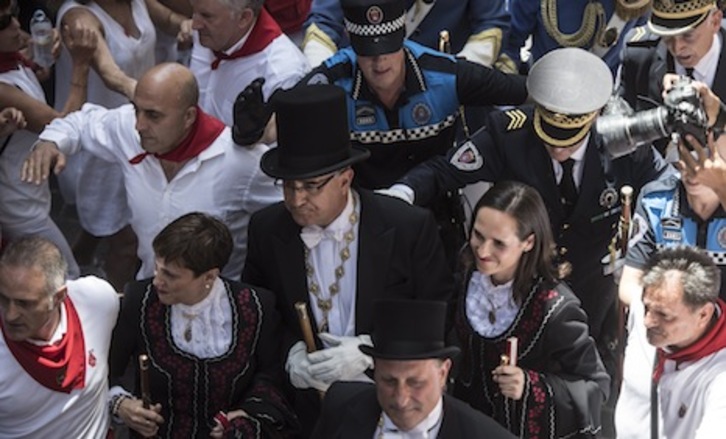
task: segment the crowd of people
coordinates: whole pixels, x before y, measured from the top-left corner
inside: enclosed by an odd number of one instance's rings
[[[718,439],[726,429],[726,193],[726,87],[724,14],[717,0],[263,0],[0,0],[0,438],[441,438],[565,438]],[[81,229],[77,234],[57,226],[51,208],[58,200],[74,211]],[[29,35],[38,8],[56,20],[51,42]],[[462,201],[461,190],[480,181],[490,184],[471,207]],[[32,60],[44,48],[53,52],[54,66],[41,66]],[[63,197],[51,202],[51,187]]]

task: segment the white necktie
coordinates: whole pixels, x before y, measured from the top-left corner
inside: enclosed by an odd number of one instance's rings
[[[301,229],[300,237],[308,248],[309,249],[313,249],[324,239],[331,239],[342,243],[345,232],[342,230],[326,230],[318,226],[306,226]]]

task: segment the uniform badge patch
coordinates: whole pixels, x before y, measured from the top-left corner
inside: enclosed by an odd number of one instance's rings
[[[718,230],[717,235],[717,241],[721,248],[726,248],[726,226]]]
[[[370,24],[380,24],[383,20],[383,12],[380,7],[376,6],[371,6],[366,13],[366,18]]]
[[[522,110],[516,109],[505,111],[505,115],[509,118],[509,122],[506,128],[506,131],[510,131],[517,130],[523,127],[527,119],[527,116]]]
[[[608,209],[613,207],[616,203],[618,199],[617,191],[613,188],[609,187],[602,191],[599,197],[599,204],[603,207]]]
[[[670,217],[668,218],[663,218],[661,221],[662,236],[664,240],[678,243],[682,242],[682,219],[677,217]]]
[[[459,147],[459,148],[453,155],[450,160],[451,164],[458,169],[464,171],[471,171],[480,169],[483,164],[483,158],[476,147],[471,141],[467,141]]]
[[[432,114],[431,110],[426,103],[418,103],[413,107],[412,112],[412,118],[418,125],[422,125],[426,124],[430,121]]]
[[[374,107],[369,105],[362,105],[355,108],[355,121],[356,125],[361,126],[365,126],[374,125],[376,122],[376,116]]]
[[[328,84],[329,82],[328,78],[325,74],[321,73],[317,73],[310,78],[306,84],[311,85]]]

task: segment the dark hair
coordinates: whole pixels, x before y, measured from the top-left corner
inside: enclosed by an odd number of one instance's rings
[[[715,302],[719,296],[721,272],[710,257],[705,252],[695,247],[677,246],[665,248],[655,253],[647,262],[642,280],[643,289],[663,287],[669,276],[669,272],[678,272],[683,290],[683,301],[692,311],[707,303]]]
[[[233,242],[231,234],[226,225],[219,220],[209,215],[197,212],[193,212],[182,216],[167,225],[154,239],[152,245],[156,256],[164,259],[167,263],[172,262],[191,270],[198,276],[213,268],[222,269],[229,260],[233,247]]]
[[[28,236],[11,242],[4,248],[0,257],[0,267],[10,267],[37,268],[45,276],[45,288],[47,293],[51,295],[64,285],[67,272],[67,264],[58,247],[52,242],[44,238],[37,236]]]
[[[494,209],[512,216],[517,221],[517,235],[520,240],[526,240],[530,235],[534,235],[534,244],[531,250],[522,254],[514,274],[513,291],[513,298],[520,304],[539,277],[549,284],[554,285],[557,279],[553,264],[554,241],[548,214],[540,194],[533,188],[523,183],[511,181],[502,181],[497,183],[486,192],[477,203],[473,212],[469,236],[472,234],[478,212],[485,207]],[[475,268],[473,251],[468,243],[461,255],[461,262],[467,274]]]

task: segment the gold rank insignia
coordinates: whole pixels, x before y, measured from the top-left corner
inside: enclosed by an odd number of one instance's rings
[[[505,111],[505,115],[509,118],[509,123],[507,126],[506,130],[509,131],[517,130],[523,127],[527,119],[527,115],[521,110],[517,109]]]
[[[646,26],[639,26],[632,29],[629,41],[627,42],[637,42],[641,40],[647,33],[648,32],[646,28]]]

